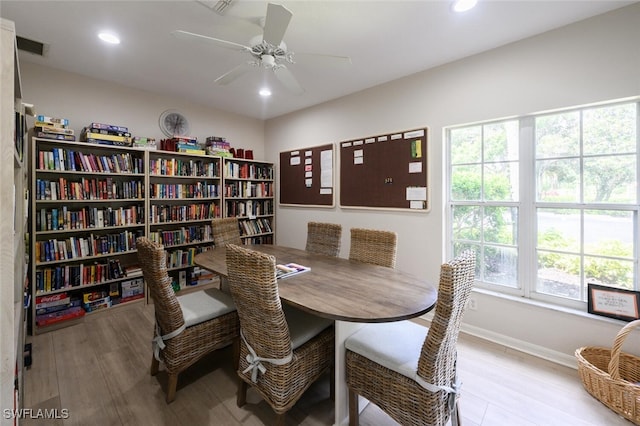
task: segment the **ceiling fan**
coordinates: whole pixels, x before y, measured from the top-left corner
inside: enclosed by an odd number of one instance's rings
[[[272,70],[277,78],[284,87],[294,94],[302,94],[304,90],[287,66],[294,63],[294,52],[288,50],[283,38],[293,14],[282,5],[269,3],[264,21],[263,34],[255,36],[249,41],[249,45],[245,45],[183,30],[176,30],[172,32],[175,37],[186,39],[196,39],[208,42],[227,48],[248,52],[251,57],[248,61],[239,65],[217,78],[215,82],[221,85],[227,85],[253,69],[261,68]],[[339,63],[351,64],[350,57],[340,56],[312,54],[297,54],[301,55],[309,55]]]

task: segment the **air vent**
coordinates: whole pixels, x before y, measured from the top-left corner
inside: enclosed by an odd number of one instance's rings
[[[17,46],[20,50],[40,56],[45,56],[48,50],[49,45],[36,41],[17,36]]]

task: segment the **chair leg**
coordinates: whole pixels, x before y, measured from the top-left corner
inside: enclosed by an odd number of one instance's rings
[[[233,365],[234,371],[237,371],[239,367],[240,349],[240,340],[237,336],[233,341],[232,345],[232,349]]]
[[[245,381],[239,378],[238,377],[239,383],[238,382],[237,399],[237,406],[240,407],[244,406],[246,403],[246,396],[248,385]]]
[[[167,392],[166,401],[168,405],[170,403],[175,399],[177,386],[178,377],[178,373],[170,373],[168,376]]]
[[[330,368],[329,375],[330,373],[330,399],[335,402],[335,368],[333,364],[332,364]]]
[[[159,369],[159,362],[152,353],[152,360],[150,370],[150,374],[151,376],[155,376],[158,373]]]
[[[286,417],[286,413],[279,413],[281,414],[276,414],[276,426],[285,426]]]
[[[348,396],[349,402],[349,426],[359,426],[359,413],[358,398],[358,394],[353,391],[349,388],[349,398]]]

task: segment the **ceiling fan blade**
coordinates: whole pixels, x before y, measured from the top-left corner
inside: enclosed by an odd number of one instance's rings
[[[294,60],[298,58],[302,59],[303,63],[323,64],[338,65],[351,65],[352,63],[351,58],[346,56],[328,55],[323,54],[307,53],[303,53],[295,52]]]
[[[174,30],[171,34],[178,38],[183,39],[196,39],[207,42],[215,44],[222,47],[243,51],[247,50],[251,51],[250,47],[237,43],[225,40],[215,38],[182,30]]]
[[[281,43],[290,21],[292,17],[292,13],[288,9],[281,5],[269,3],[267,9],[263,35],[263,40],[272,45],[277,47]]]
[[[215,83],[222,85],[226,85],[231,83],[241,76],[245,74],[251,69],[251,65],[249,63],[245,63],[237,66],[231,70],[216,79]]]
[[[280,66],[278,67],[274,67],[273,70],[276,77],[283,85],[287,89],[291,92],[298,95],[302,94],[305,91],[300,85],[289,69],[284,66]]]

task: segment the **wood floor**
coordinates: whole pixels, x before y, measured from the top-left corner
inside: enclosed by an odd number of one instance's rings
[[[236,377],[231,367],[230,350],[225,349],[207,358],[180,376],[176,401],[167,406],[164,399],[167,376],[162,372],[153,378],[149,374],[154,307],[139,303],[86,317],[82,324],[28,338],[33,344],[33,365],[25,373],[24,408],[68,410],[68,418],[55,420],[23,419],[22,425],[229,425],[270,425],[274,423],[274,414],[266,403],[250,390],[247,405],[238,409],[235,401]],[[461,411],[463,426],[631,425],[592,397],[584,390],[575,370],[561,366],[461,334],[459,345],[459,370],[462,383]],[[328,377],[314,385],[290,412],[287,425],[331,425],[333,421],[333,404],[329,398]],[[396,424],[371,403],[361,414],[361,426],[390,426]]]

